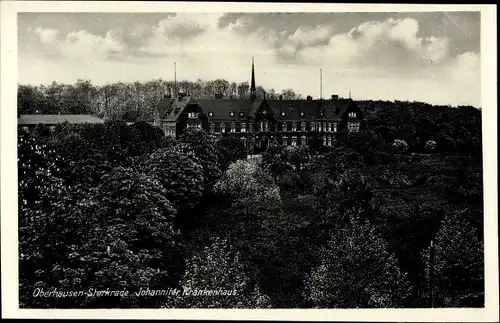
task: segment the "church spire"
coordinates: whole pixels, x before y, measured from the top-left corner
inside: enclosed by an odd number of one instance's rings
[[[255,100],[256,98],[256,94],[255,79],[254,62],[254,58],[252,55],[252,72],[251,81],[250,96],[251,100]]]

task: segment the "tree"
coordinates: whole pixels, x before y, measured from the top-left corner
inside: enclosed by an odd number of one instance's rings
[[[166,198],[166,192],[157,180],[131,169],[119,167],[103,177],[102,184],[95,188],[89,188],[78,185],[66,191],[49,212],[37,221],[27,221],[21,228],[20,263],[21,303],[25,306],[48,307],[125,307],[158,306],[155,299],[131,297],[94,297],[38,298],[32,296],[33,290],[37,287],[47,290],[71,291],[82,290],[86,292],[91,288],[99,290],[137,290],[141,287],[161,287],[174,286],[180,277],[176,273],[181,274],[182,258],[179,252],[181,245],[178,235],[173,228],[175,210]]]
[[[180,147],[186,149],[194,154],[203,168],[203,174],[204,182],[202,187],[204,192],[206,193],[210,191],[215,183],[221,175],[221,172],[218,164],[217,145],[215,136],[204,131],[194,130],[187,130],[179,137],[179,142],[184,143]]]
[[[269,307],[269,298],[260,291],[258,285],[252,283],[242,263],[240,254],[224,240],[216,239],[213,243],[187,261],[187,266],[185,274],[181,282],[183,290],[184,296],[178,297],[175,303],[176,307],[203,308],[265,308]]]
[[[158,179],[162,186],[166,191],[166,196],[174,208],[181,212],[193,209],[200,201],[203,189],[203,169],[197,157],[181,146],[177,145],[171,147],[161,148],[152,153],[148,159],[144,161],[143,166],[146,173]]]
[[[326,246],[322,249],[321,264],[313,270],[306,280],[306,292],[305,297],[311,302],[314,307],[327,308],[355,308],[378,307],[401,307],[405,299],[409,294],[411,290],[405,274],[401,272],[393,255],[388,252],[384,240],[378,236],[374,227],[367,224],[355,224],[353,228],[342,227],[332,232],[331,237]]]
[[[268,196],[272,196],[279,199],[279,189],[275,186],[271,177],[263,172],[257,164],[244,160],[239,160],[230,165],[226,172],[214,187],[215,191],[223,194],[234,199],[256,198]]]
[[[229,166],[232,163],[240,159],[244,159],[247,155],[245,147],[242,141],[238,138],[234,136],[224,136],[218,139],[216,143],[218,160],[218,164],[221,171],[225,171]]]
[[[434,291],[434,306],[439,307],[484,307],[484,245],[482,241],[478,239],[478,235],[475,228],[467,221],[463,218],[461,212],[455,212],[445,217],[441,227],[434,240],[435,248],[434,262],[430,265],[429,260],[430,247],[425,250],[422,254],[422,260],[427,267],[426,276],[427,282],[433,285]],[[429,270],[430,266],[433,266],[434,273],[432,282],[430,282]]]
[[[249,90],[250,86],[249,86],[248,82],[241,82],[243,83],[239,83],[237,87],[238,97],[240,99],[248,99],[249,97]]]

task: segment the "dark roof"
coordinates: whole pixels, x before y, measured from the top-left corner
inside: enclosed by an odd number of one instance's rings
[[[349,106],[351,100],[347,99],[339,99],[334,101],[328,100],[267,100],[267,102],[273,110],[277,120],[320,119],[322,118],[327,119],[339,119]],[[322,111],[324,115],[320,115]],[[286,114],[283,116],[283,112]]]
[[[160,117],[162,120],[160,107],[166,110],[164,114],[165,119],[172,120],[176,120],[183,111],[185,107],[189,104],[197,104],[196,100],[188,96],[184,96],[186,97],[171,99],[165,99],[162,105],[159,106]]]
[[[210,120],[220,120],[235,121],[246,120],[253,105],[250,100],[238,99],[201,99],[197,100],[204,112]],[[255,100],[258,101],[262,102],[262,100]],[[234,114],[231,117],[231,112]],[[242,114],[240,117],[240,112]]]
[[[46,115],[40,114],[38,115],[20,115],[18,119],[18,124],[24,125],[45,124],[49,124],[53,125],[61,123],[67,122],[71,124],[92,123],[104,123],[104,120],[91,115],[69,115],[65,114],[57,115]]]
[[[169,98],[162,98],[159,102],[157,106],[158,106],[159,118],[162,119],[164,118],[168,110],[171,106],[174,100],[175,99]]]

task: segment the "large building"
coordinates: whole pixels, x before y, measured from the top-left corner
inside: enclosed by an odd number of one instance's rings
[[[309,95],[306,100],[270,100],[256,97],[255,74],[253,59],[250,92],[250,99],[226,99],[217,94],[213,99],[196,99],[183,92],[178,93],[173,97],[167,94],[159,103],[157,109],[154,123],[163,129],[166,136],[178,137],[186,129],[194,128],[201,129],[217,135],[230,135],[239,136],[244,143],[249,152],[264,150],[271,143],[283,145],[315,145],[332,146],[339,136],[344,136],[353,132],[359,132],[363,122],[363,115],[358,106],[350,99],[339,98],[338,95],[333,95],[328,99],[313,100]]]

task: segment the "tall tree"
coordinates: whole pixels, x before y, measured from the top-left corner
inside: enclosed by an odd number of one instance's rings
[[[174,303],[176,307],[201,308],[265,308],[269,307],[269,298],[261,292],[257,284],[251,282],[249,275],[246,272],[240,254],[224,240],[216,239],[213,243],[187,261],[187,266],[185,274],[181,282],[184,295],[176,298]]]
[[[400,271],[394,256],[388,252],[385,242],[376,232],[375,228],[367,224],[355,224],[352,228],[342,227],[332,232],[331,238],[322,251],[321,265],[314,269],[308,277],[306,283],[307,292],[305,296],[315,307],[326,308],[355,308],[378,307],[401,307],[411,290],[405,274]]]

